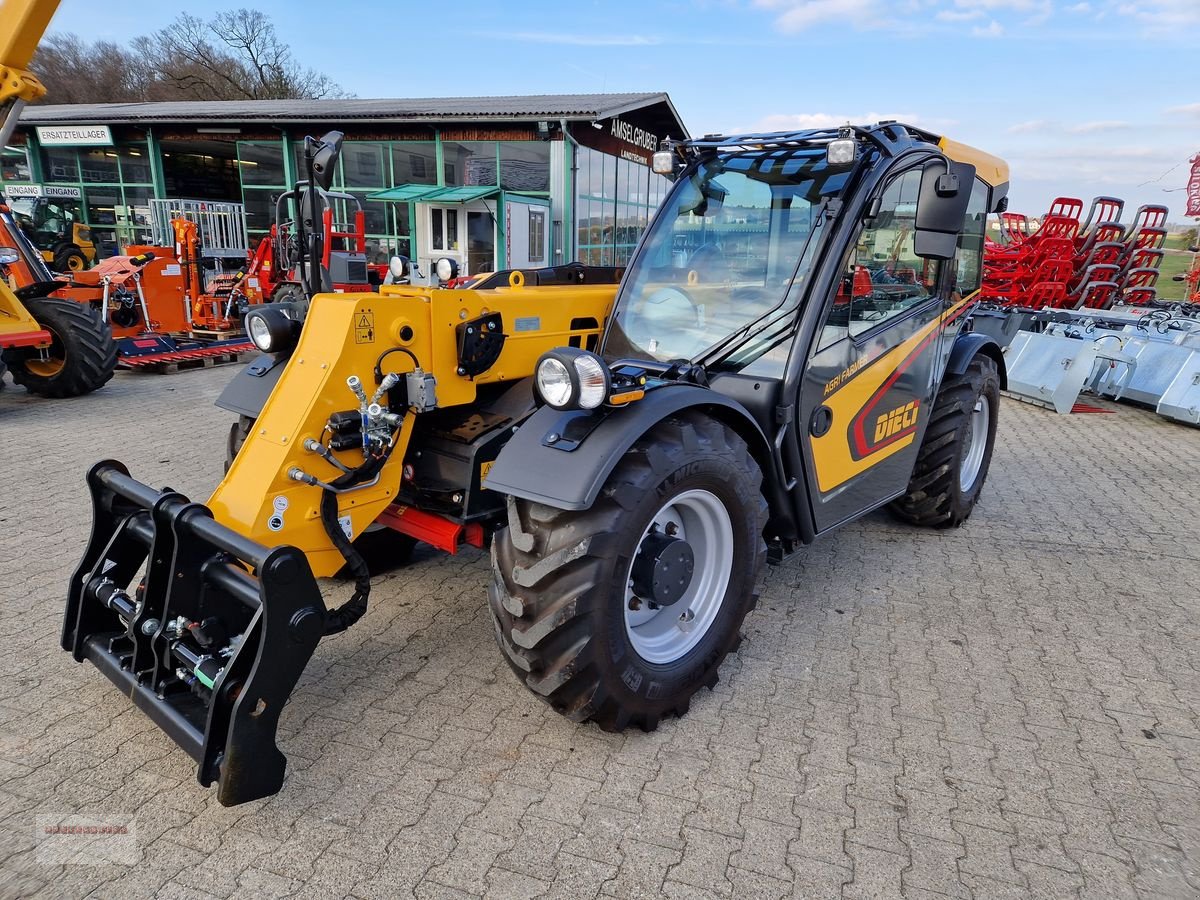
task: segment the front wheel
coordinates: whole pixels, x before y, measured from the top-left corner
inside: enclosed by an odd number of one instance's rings
[[[493,545],[493,581],[489,596],[498,643],[521,682],[572,721],[593,721],[610,732],[632,725],[652,731],[664,715],[685,713],[696,690],[715,685],[722,660],[739,645],[741,623],[756,601],[753,584],[765,557],[766,504],[761,493],[762,474],[743,440],[724,424],[697,413],[686,413],[658,424],[625,454],[590,510],[569,511],[509,498],[509,527],[498,532]]]
[[[117,347],[108,325],[96,310],[87,304],[54,298],[37,298],[24,301],[29,312],[40,326],[51,334],[51,346],[43,352],[28,347],[5,351],[5,361],[10,368],[14,383],[24,386],[31,393],[53,398],[75,397],[96,390],[112,379],[117,363]]]
[[[891,509],[898,518],[913,524],[941,528],[960,526],[969,516],[977,503],[989,469],[995,438],[999,407],[1000,380],[996,362],[988,356],[976,354],[963,375],[947,375],[938,394],[907,492],[892,504]]]

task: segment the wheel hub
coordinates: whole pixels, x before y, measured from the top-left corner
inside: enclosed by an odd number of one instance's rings
[[[683,597],[691,583],[695,564],[695,556],[692,547],[686,541],[661,532],[653,532],[645,537],[640,546],[632,568],[633,591],[639,599],[653,603],[660,607],[672,606]]]
[[[626,634],[635,652],[648,663],[671,664],[684,656],[703,639],[722,609],[734,563],[734,530],[728,509],[718,496],[705,489],[690,489],[668,499],[652,517],[640,539],[629,568],[624,613]]]

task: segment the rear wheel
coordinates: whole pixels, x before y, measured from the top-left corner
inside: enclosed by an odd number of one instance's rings
[[[982,354],[974,356],[964,375],[947,375],[938,394],[907,492],[892,504],[891,509],[896,516],[909,523],[939,528],[958,527],[969,517],[977,502],[988,472],[994,444],[999,404],[999,375],[996,361]]]
[[[33,348],[23,348],[6,351],[3,358],[10,368],[14,383],[23,386],[32,393],[55,398],[73,397],[88,393],[102,386],[113,376],[117,361],[117,347],[110,330],[97,311],[87,304],[53,298],[26,299],[25,305],[40,327],[51,333],[52,343],[44,354]]]
[[[765,558],[766,505],[760,490],[762,475],[744,442],[730,428],[701,414],[687,413],[660,423],[624,455],[590,510],[566,511],[520,500],[509,500],[509,527],[497,533],[493,546],[493,582],[489,595],[498,643],[519,679],[557,711],[575,721],[593,721],[607,731],[632,725],[651,731],[665,714],[683,715],[699,687],[716,685],[720,663],[740,642],[739,626],[756,601],[753,582]]]

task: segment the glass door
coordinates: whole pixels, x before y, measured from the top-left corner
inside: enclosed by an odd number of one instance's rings
[[[493,216],[490,212],[467,211],[467,274],[495,271],[495,232]]]

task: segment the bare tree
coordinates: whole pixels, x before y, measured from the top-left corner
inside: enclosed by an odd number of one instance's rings
[[[342,95],[341,91],[327,76],[302,66],[296,61],[290,49],[279,37],[272,22],[259,12],[245,9],[220,12],[207,22],[184,12],[169,26],[139,43],[139,49],[147,53],[162,84],[172,87],[179,97],[191,99],[313,99]]]
[[[105,40],[91,45],[74,34],[58,34],[45,37],[38,49],[32,65],[55,103],[79,103],[96,102],[98,97],[110,102],[126,102],[146,99],[146,78],[148,74],[142,61],[129,51]]]
[[[184,13],[163,30],[133,40],[127,49],[106,41],[91,44],[72,34],[49,36],[40,46],[32,66],[46,84],[53,103],[114,102],[158,100],[312,99],[347,96],[328,76],[301,65],[279,37],[272,22],[258,11],[240,9],[216,13],[209,21]]]

